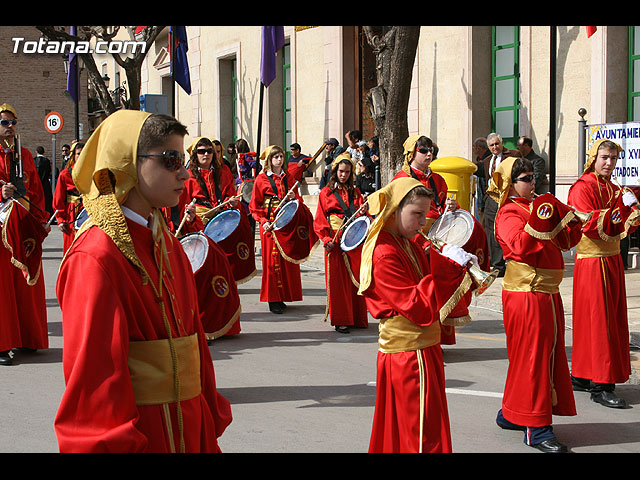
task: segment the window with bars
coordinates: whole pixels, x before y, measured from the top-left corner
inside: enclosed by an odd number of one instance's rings
[[[282,73],[283,83],[282,81],[283,97],[282,101],[283,109],[283,148],[286,152],[286,160],[291,155],[290,146],[292,143],[292,110],[291,75],[290,44],[285,44],[282,50],[283,57],[282,62]]]
[[[628,95],[628,121],[640,121],[640,26],[629,26],[629,64]]]
[[[491,112],[492,118],[492,130],[502,136],[505,146],[509,148],[515,148],[519,132],[519,97],[520,93],[519,74],[519,26],[493,26],[492,31],[492,59],[491,64],[492,108]]]

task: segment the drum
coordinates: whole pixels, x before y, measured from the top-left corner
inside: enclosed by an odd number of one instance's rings
[[[365,241],[370,225],[371,221],[369,217],[365,215],[359,217],[347,226],[342,235],[340,241],[340,245],[343,251],[348,252],[357,248]]]
[[[475,224],[473,216],[467,211],[463,209],[456,210],[447,212],[439,217],[430,228],[428,236],[444,243],[463,247],[471,237]]]
[[[204,234],[206,235],[214,241],[218,243],[229,237],[236,229],[240,223],[241,219],[241,213],[235,209],[227,209],[217,215],[208,222],[204,230]]]
[[[12,205],[12,200],[8,200],[1,204],[0,205],[0,225],[4,224],[7,216],[10,211],[11,203]]]
[[[248,180],[242,182],[237,189],[237,194],[242,196],[242,201],[248,204],[250,203],[252,196],[253,189],[254,185],[254,180]]]
[[[295,217],[299,207],[299,202],[296,198],[295,200],[290,201],[280,207],[277,213],[273,223],[273,230],[279,230],[283,228],[290,223],[293,218]]]
[[[196,274],[203,266],[208,256],[209,250],[209,243],[205,235],[199,232],[195,232],[186,235],[179,240],[190,262],[194,274]]]
[[[282,205],[276,213],[276,216],[273,222],[273,229],[272,234],[276,245],[284,259],[293,263],[301,263],[307,260],[319,240],[317,235],[313,227],[313,215],[305,204],[296,199]]]
[[[89,215],[87,211],[83,208],[78,215],[74,223],[74,226],[77,231],[83,223],[87,220],[89,219]]]

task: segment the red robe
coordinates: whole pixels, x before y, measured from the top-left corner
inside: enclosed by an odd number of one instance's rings
[[[19,347],[42,349],[49,348],[44,276],[41,272],[36,283],[30,286],[26,280],[25,273],[11,263],[11,254],[2,242],[0,246],[0,265],[5,273],[4,278],[0,283],[1,288],[0,295],[3,312],[0,328],[0,351],[4,351]],[[45,209],[44,191],[31,154],[25,147],[21,148],[23,176],[26,192],[26,197],[35,207],[23,200],[19,200],[38,222],[45,224],[48,220],[48,214]],[[10,156],[0,149],[0,177],[3,181],[10,182],[10,169],[9,160]]]
[[[73,241],[76,231],[74,225],[76,220],[82,209],[82,205],[79,193],[76,188],[69,168],[64,168],[60,173],[57,181],[52,203],[53,209],[57,211],[56,218],[58,225],[64,224],[68,226],[68,231],[63,231],[63,255],[67,251]],[[69,202],[69,195],[73,195],[78,197],[79,202]]]
[[[422,452],[452,452],[452,447],[447,402],[445,392],[444,364],[440,344],[436,343],[425,348],[389,353],[378,352],[377,364],[376,401],[369,452],[418,452],[422,443]],[[367,306],[374,319],[385,319],[398,315],[404,316],[414,324],[425,327],[439,321],[440,309],[462,282],[464,271],[458,264],[434,251],[428,256],[416,243],[405,240],[405,248],[409,248],[421,269],[420,274],[416,271],[408,253],[398,243],[399,238],[383,229],[380,233],[373,254],[371,284],[363,294],[366,298]],[[421,362],[424,366],[423,388],[425,407],[422,439],[420,441],[420,417],[421,389],[420,380]]]
[[[66,387],[54,423],[60,452],[170,452],[172,443],[178,451],[180,446],[178,408],[181,409],[185,452],[220,452],[217,440],[231,421],[230,403],[217,392],[213,364],[199,317],[195,283],[189,262],[177,240],[171,235],[165,235],[169,254],[170,269],[163,265],[163,302],[174,341],[197,333],[197,347],[200,377],[201,394],[177,403],[137,405],[129,365],[131,342],[141,342],[168,338],[162,311],[150,282],[144,284],[139,270],[130,263],[107,235],[94,225],[77,239],[61,265],[57,285],[57,297],[62,310],[64,335],[63,366]],[[148,227],[126,220],[136,253],[157,288],[160,273],[154,256],[158,258],[159,250]]]
[[[441,175],[430,171],[429,176],[419,170],[412,168],[413,176],[431,190],[435,186],[435,195],[437,193],[438,205],[435,200],[431,202],[430,210],[427,214],[427,230],[445,211],[448,188],[447,183]],[[458,304],[441,326],[442,331],[441,344],[450,345],[456,344],[455,331],[455,326],[459,324],[465,324],[469,322],[468,310],[473,294],[474,286]],[[489,252],[486,234],[480,223],[474,218],[475,229],[467,245],[461,246],[464,250],[478,257],[481,268],[486,271],[490,270]],[[423,236],[419,235],[413,240],[424,248],[430,243]],[[395,175],[394,179],[410,176],[402,169]]]
[[[271,196],[276,196],[282,200],[295,183],[291,176],[283,172],[283,176],[271,175],[276,185],[277,193],[273,190],[266,172],[261,172],[255,180],[251,201],[249,205],[250,211],[254,218],[259,224],[262,254],[262,276],[260,296],[260,302],[285,302],[302,300],[302,288],[299,264],[293,263],[284,259],[276,246],[271,232],[264,232],[264,223],[273,221],[275,208],[268,208],[264,202]],[[302,203],[302,198],[295,189],[296,198]],[[288,180],[285,188],[284,178]]]
[[[580,255],[581,249],[578,245],[574,271],[572,376],[589,379],[596,383],[625,383],[631,374],[625,279],[623,263],[619,254],[614,252],[602,256]],[[619,198],[619,189],[610,182],[594,173],[585,173],[569,189],[568,203],[578,211],[594,213],[583,229],[584,242],[589,239],[602,240],[601,234],[612,237],[624,232],[626,219],[631,215],[632,209],[623,205]],[[619,251],[619,239],[603,243]]]
[[[564,311],[560,293],[548,293],[541,291],[510,291],[503,288],[502,296],[504,321],[509,363],[502,404],[503,417],[517,425],[535,427],[546,426],[552,424],[552,415],[576,416],[576,411],[565,348],[564,329]],[[530,202],[522,198],[510,198],[498,211],[495,223],[496,236],[503,250],[509,272],[509,261],[521,262],[537,269],[564,270],[564,263],[561,250],[556,247],[553,241],[538,240],[524,230],[530,215]],[[571,245],[575,245],[580,237],[580,222],[570,224]]]
[[[326,286],[328,295],[327,299],[332,326],[344,325],[349,326],[368,327],[368,316],[364,297],[358,294],[360,262],[362,246],[345,253],[339,245],[341,236],[337,236],[335,248],[324,256]],[[314,221],[314,229],[319,238],[325,245],[335,237],[336,225],[330,223],[329,218],[335,216],[346,221],[342,208],[333,191],[328,187],[324,187],[319,194],[317,209]],[[359,190],[355,188],[353,194],[353,214],[363,203],[363,198]],[[346,188],[337,188],[338,192],[346,206],[349,206],[349,196]]]
[[[226,254],[236,282],[243,283],[251,279],[256,274],[255,259],[255,235],[248,218],[248,214],[245,208],[240,204],[236,208],[240,213],[240,223],[234,232],[228,237],[218,243]],[[208,202],[212,208],[237,195],[233,176],[228,166],[224,165],[220,170],[219,188],[220,192],[220,199],[216,198],[215,181],[212,170],[201,170],[202,177],[207,191],[203,191],[202,187],[193,175],[185,182],[185,190],[179,203],[183,215],[184,209],[195,197],[202,206],[204,202]],[[207,219],[202,227],[206,227]]]

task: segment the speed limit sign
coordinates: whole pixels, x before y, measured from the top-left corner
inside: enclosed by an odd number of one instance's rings
[[[54,134],[60,132],[63,126],[63,117],[57,112],[51,112],[46,115],[44,122],[45,127],[48,132]]]

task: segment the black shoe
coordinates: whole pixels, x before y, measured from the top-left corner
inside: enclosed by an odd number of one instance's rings
[[[593,387],[591,381],[592,380],[577,377],[571,376],[571,380],[574,391],[578,391],[591,392]]]
[[[280,302],[269,302],[269,309],[272,313],[277,314],[282,314],[283,312],[283,310],[281,306],[280,307]]]
[[[344,326],[335,326],[335,329],[337,332],[346,334],[350,333],[350,331],[348,327],[343,325]]]
[[[567,447],[559,442],[557,439],[554,438],[547,440],[531,446],[545,453],[567,453],[568,451]]]
[[[277,302],[280,306],[282,310],[285,310],[287,307],[287,305],[283,302]]]
[[[0,365],[12,365],[13,363],[12,358],[9,352],[10,351],[4,351],[0,352]]]
[[[614,408],[627,408],[627,402],[623,399],[619,398],[613,391],[600,391],[596,392],[591,392],[591,400],[607,407]]]

